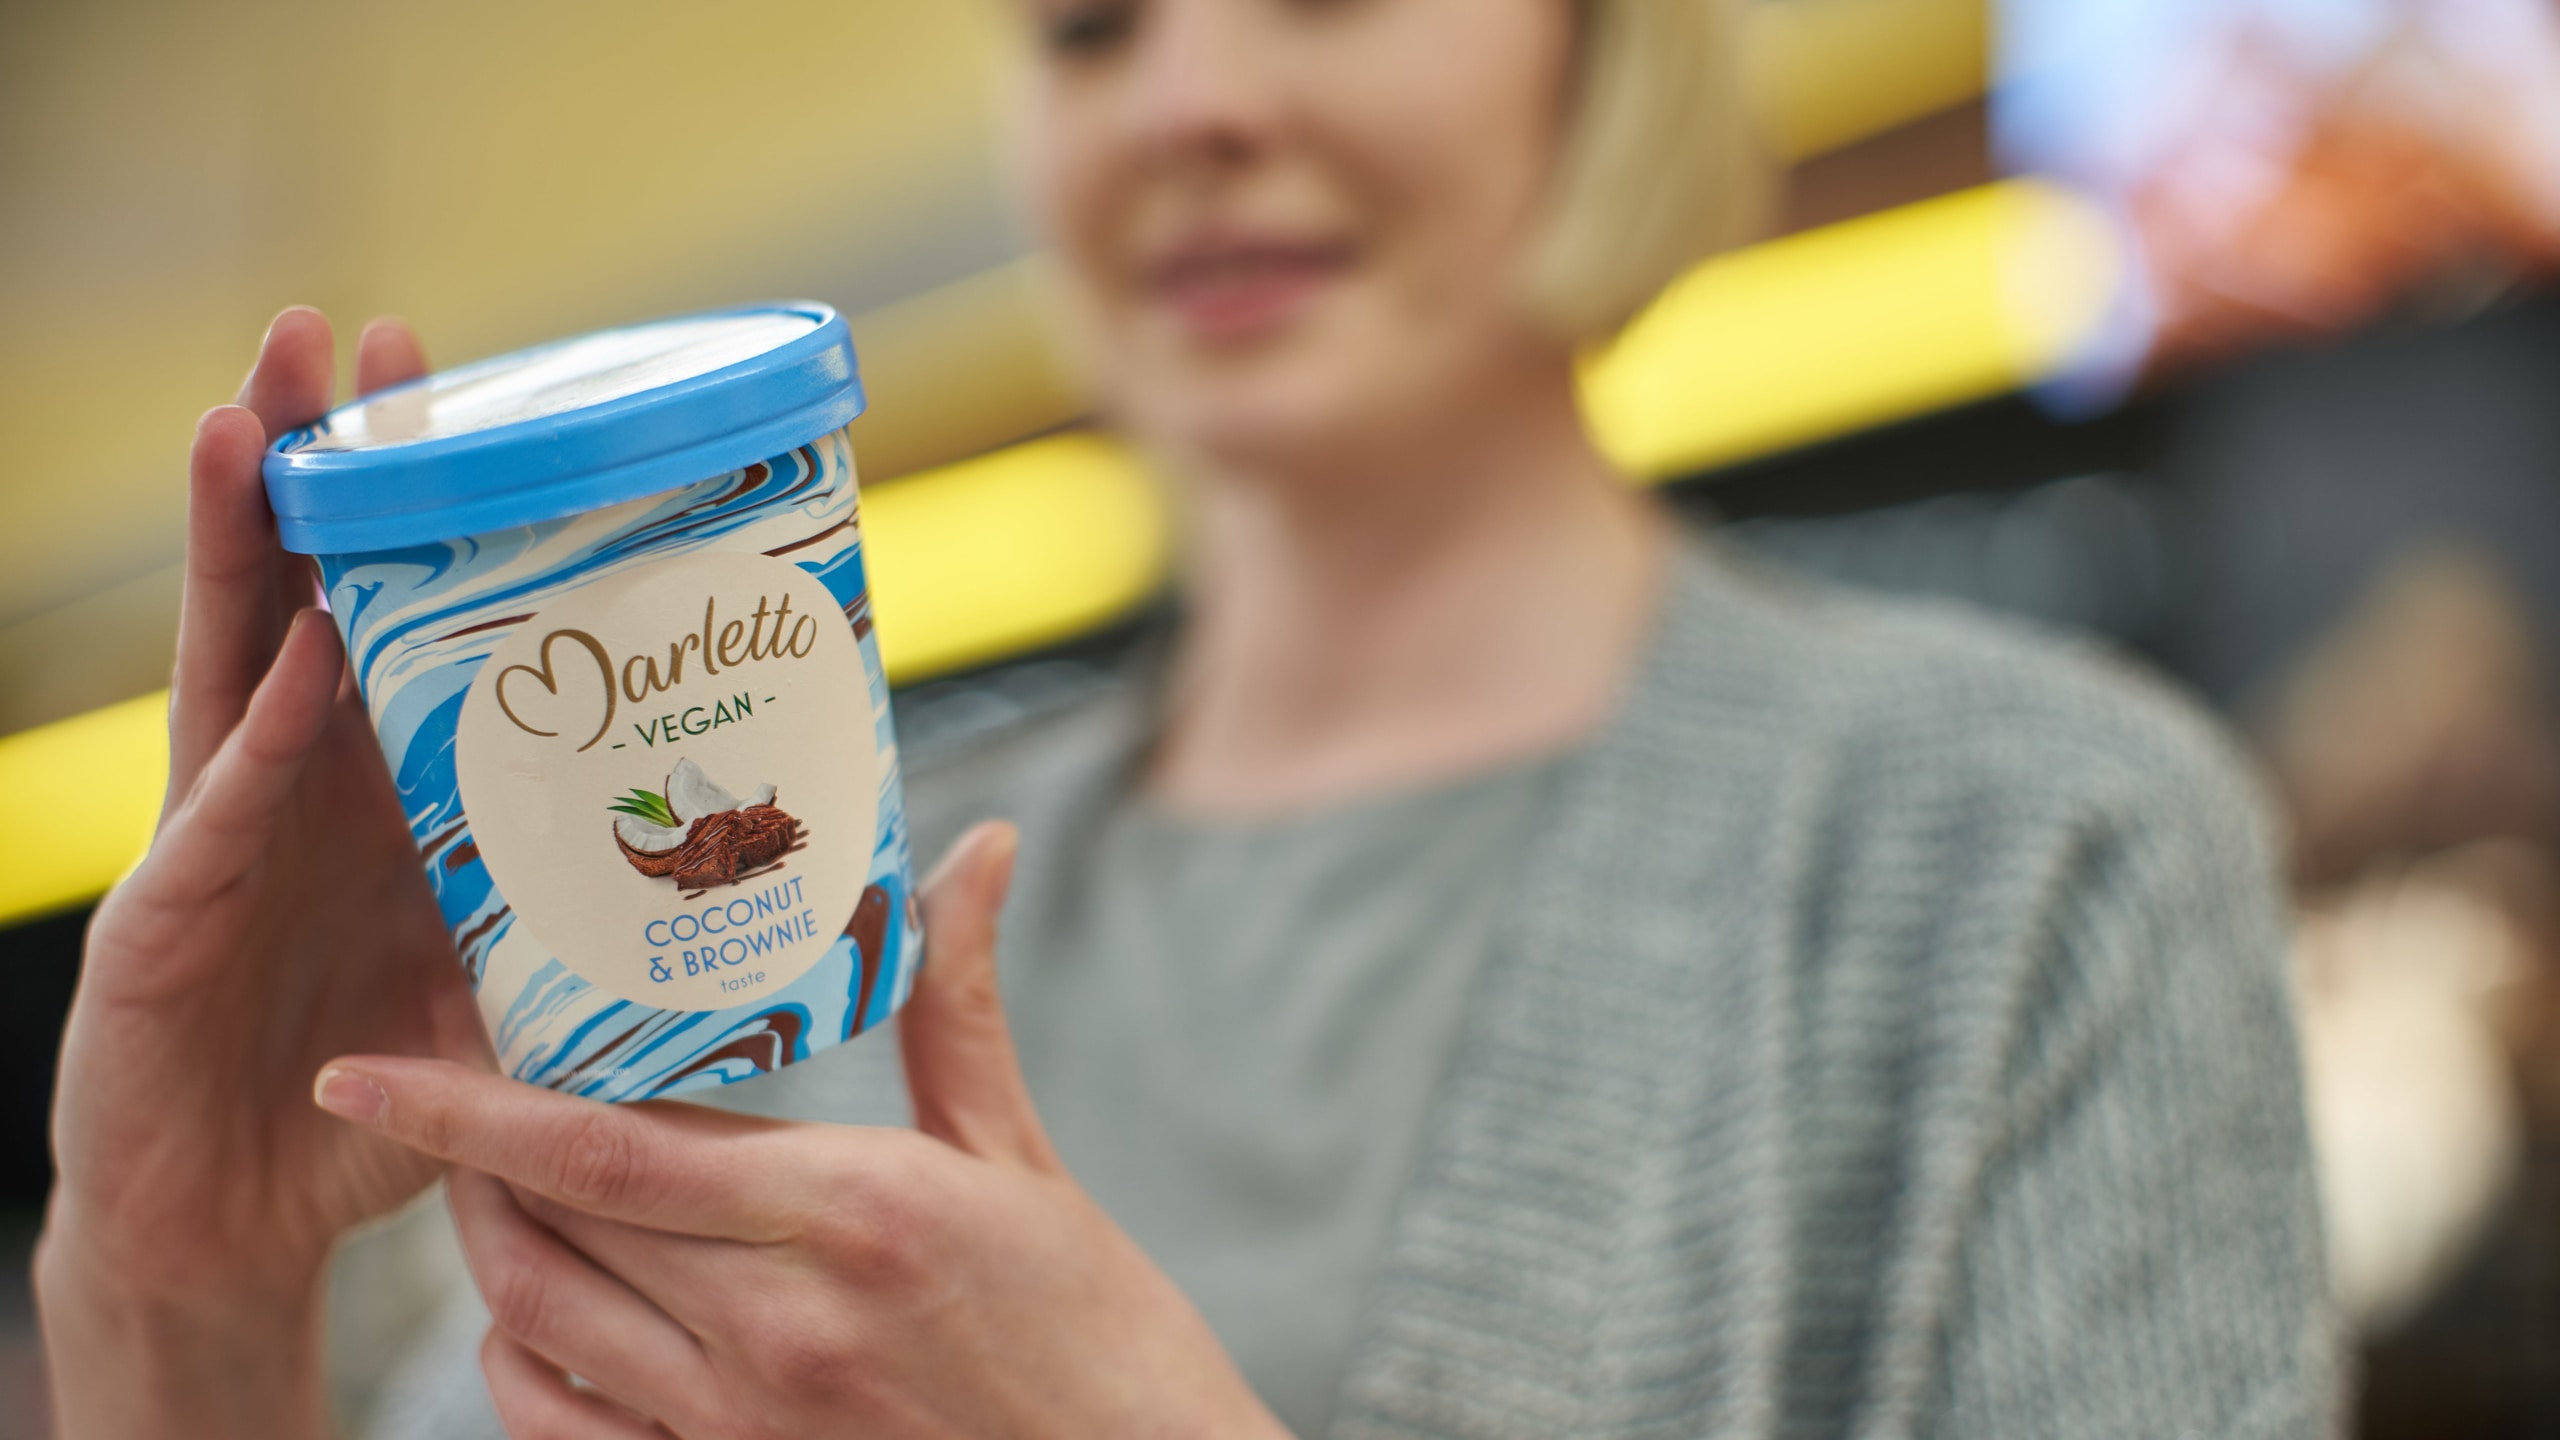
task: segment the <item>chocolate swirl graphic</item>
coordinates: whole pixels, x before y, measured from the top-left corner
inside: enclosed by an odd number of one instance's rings
[[[794,1005],[767,1010],[731,1032],[722,1043],[696,1057],[658,1084],[651,1094],[664,1094],[684,1087],[684,1082],[734,1061],[744,1061],[753,1073],[771,1073],[788,1065],[800,1056],[807,1016]]]
[[[854,942],[860,960],[858,988],[854,992],[848,1034],[858,1034],[872,1023],[868,1013],[870,999],[882,961],[892,907],[888,891],[876,883],[865,888],[844,933]]]

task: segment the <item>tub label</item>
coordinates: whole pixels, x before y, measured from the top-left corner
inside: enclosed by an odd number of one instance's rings
[[[592,583],[519,621],[473,677],[456,730],[458,787],[474,843],[520,925],[565,965],[606,992],[659,1008],[709,1010],[752,1002],[802,976],[846,933],[865,883],[874,847],[882,766],[861,655],[850,623],[821,580],[785,560],[723,551],[676,558]]]

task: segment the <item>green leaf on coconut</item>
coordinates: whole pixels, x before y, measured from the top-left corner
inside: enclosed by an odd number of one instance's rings
[[[663,828],[679,828],[680,823],[666,799],[660,794],[642,789],[633,789],[628,795],[618,798],[605,807],[610,811],[631,815]]]

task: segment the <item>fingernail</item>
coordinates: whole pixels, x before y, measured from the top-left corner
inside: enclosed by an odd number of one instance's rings
[[[315,1101],[321,1108],[350,1121],[372,1126],[379,1121],[387,1105],[387,1095],[375,1081],[358,1073],[333,1067],[322,1071],[315,1084]]]

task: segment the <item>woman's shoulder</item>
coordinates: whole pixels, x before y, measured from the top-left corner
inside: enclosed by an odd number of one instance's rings
[[[2264,804],[2259,777],[2224,726],[2163,677],[2103,643],[1954,601],[1880,595],[1808,577],[1709,540],[1688,559],[1673,625],[1691,631],[1680,658],[1701,674],[1691,691],[1752,685],[1767,723],[1795,740],[1867,804],[1905,797],[2024,812],[2090,809],[2257,822]]]
[[[2219,1005],[2281,1028],[2283,966],[2280,850],[2261,779],[2221,724],[2162,680],[2095,643],[1957,604],[1864,594],[1720,554],[1684,580],[1682,665],[1695,700],[1676,730],[1697,739],[1715,723],[1762,774],[1742,863],[1764,897],[1807,921],[1792,934],[1823,1044],[1871,1045],[1880,1056],[1915,1043],[1901,1020],[1918,1012],[1953,1016],[1929,1032],[1948,1053],[2030,1055],[2082,1005],[2122,1006],[2160,986],[2182,997],[2144,1013],[2172,1050],[2222,1032],[2192,1008]],[[1746,688],[1762,696],[1749,726],[1710,719]],[[1730,762],[1702,762],[1713,775],[1742,773]]]

